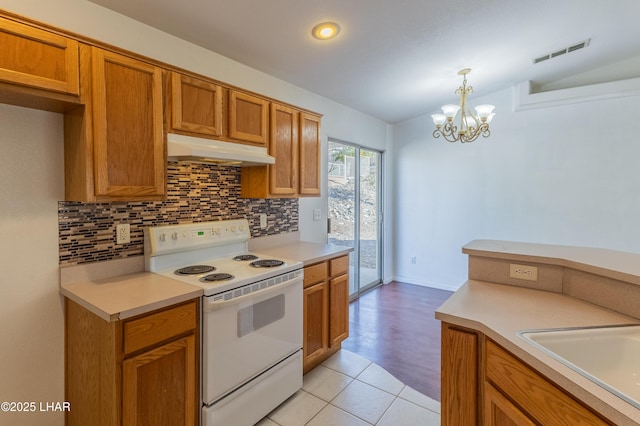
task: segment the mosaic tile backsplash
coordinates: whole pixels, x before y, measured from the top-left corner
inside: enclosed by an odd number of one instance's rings
[[[251,236],[256,237],[298,231],[298,199],[250,199],[240,198],[240,168],[190,163],[169,162],[167,178],[167,201],[157,201],[121,203],[95,203],[59,202],[58,207],[59,235],[59,260],[61,265],[81,264],[144,255],[144,227],[161,225],[245,218],[249,221]],[[117,224],[130,224],[130,243],[116,246],[116,228]],[[262,230],[259,225],[259,216],[262,212],[267,215],[267,228]]]

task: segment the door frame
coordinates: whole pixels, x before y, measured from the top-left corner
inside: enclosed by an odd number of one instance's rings
[[[385,156],[384,151],[353,143],[336,138],[328,137],[327,150],[327,155],[330,142],[336,143],[354,148],[356,161],[354,163],[356,178],[354,184],[354,191],[356,199],[354,201],[354,217],[356,222],[354,225],[354,250],[351,254],[353,263],[353,275],[356,290],[352,293],[350,288],[350,299],[353,300],[358,298],[362,294],[378,286],[383,284],[384,270],[384,199],[384,193],[383,176]],[[378,280],[367,284],[361,287],[360,262],[361,258],[360,235],[360,182],[361,178],[360,167],[361,169],[360,154],[361,150],[371,151],[379,155],[379,160],[377,168],[377,210],[376,214],[377,224],[377,258]],[[329,212],[329,195],[327,190],[327,212]],[[327,189],[329,188],[329,175],[327,172]],[[329,223],[326,230],[330,231]],[[331,158],[327,156],[327,162]]]

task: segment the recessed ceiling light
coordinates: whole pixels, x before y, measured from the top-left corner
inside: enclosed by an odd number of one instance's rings
[[[337,36],[340,31],[340,27],[337,23],[331,22],[323,22],[313,27],[312,32],[313,37],[320,40],[328,40],[333,38]]]

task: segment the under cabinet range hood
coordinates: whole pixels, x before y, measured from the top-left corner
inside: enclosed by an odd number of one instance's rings
[[[275,158],[269,155],[266,148],[207,139],[188,136],[172,133],[167,133],[167,152],[168,160],[203,163],[230,166],[255,166],[275,163]]]

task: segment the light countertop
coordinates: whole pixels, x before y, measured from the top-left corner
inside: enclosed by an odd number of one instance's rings
[[[203,292],[202,288],[156,274],[144,271],[144,257],[138,257],[60,268],[60,293],[107,321],[115,321],[146,313],[188,300],[202,296]],[[250,250],[278,257],[302,261],[305,266],[348,253],[354,249],[347,247],[298,241],[296,233],[278,238],[257,238],[255,242],[250,242]]]
[[[635,284],[640,285],[640,254],[624,252],[615,250],[587,247],[580,247],[495,240],[475,240],[463,246],[462,250],[465,254],[512,260],[538,262],[572,268]]]
[[[299,241],[288,243],[288,244],[261,249],[260,253],[270,255],[276,257],[280,257],[302,261],[304,266],[306,266],[340,256],[347,254],[354,249],[350,247],[327,244],[321,244]]]
[[[632,324],[640,324],[640,315],[629,316],[560,292],[535,289],[470,279],[441,306],[436,310],[436,318],[442,321],[479,331],[502,346],[546,377],[571,393],[585,404],[619,425],[640,425],[640,410],[599,386],[532,345],[516,334],[520,331],[537,329]],[[640,255],[625,253],[618,259],[615,251],[484,240],[478,240],[464,246],[462,251],[472,256],[505,259],[511,261],[527,261],[561,266],[617,279],[633,277],[628,281],[632,283],[639,279],[635,274],[640,264]]]
[[[184,283],[180,281],[147,272],[138,272],[140,265],[144,269],[143,259],[139,257],[124,259],[68,268],[61,268],[61,280],[60,293],[107,321],[114,321],[121,320],[173,305],[188,300],[199,297],[203,294],[202,288]]]

